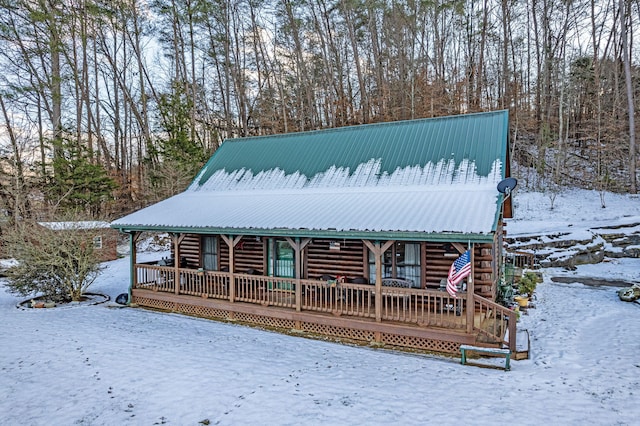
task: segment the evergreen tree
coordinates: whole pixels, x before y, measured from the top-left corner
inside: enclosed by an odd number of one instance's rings
[[[158,108],[160,128],[157,133],[159,136],[149,157],[157,159],[157,163],[153,164],[149,175],[152,186],[156,189],[155,193],[158,198],[168,197],[184,190],[200,169],[211,153],[196,140],[191,137],[191,123],[190,118],[192,103],[183,84],[175,83],[170,93],[166,93],[159,96]]]
[[[91,163],[91,156],[86,147],[73,140],[63,138],[54,143],[54,148],[58,154],[52,160],[53,174],[49,179],[49,197],[55,208],[61,208],[64,212],[71,211],[83,211],[94,216],[100,215],[103,202],[109,200],[116,185],[115,181],[109,176],[103,165]]]

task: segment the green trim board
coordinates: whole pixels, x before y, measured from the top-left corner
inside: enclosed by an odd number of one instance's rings
[[[163,232],[186,234],[250,236],[305,238],[325,238],[334,239],[338,238],[353,239],[380,240],[419,241],[444,242],[493,242],[493,234],[482,235],[478,234],[452,233],[393,232],[365,232],[343,231],[319,231],[283,229],[279,230],[269,229],[208,228],[171,227],[155,226],[133,227],[121,227],[113,226],[122,232],[142,231]]]

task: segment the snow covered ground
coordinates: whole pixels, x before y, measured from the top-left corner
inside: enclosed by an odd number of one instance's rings
[[[538,286],[536,308],[523,315],[518,327],[528,329],[531,339],[531,359],[512,362],[511,372],[460,365],[459,358],[409,354],[289,336],[241,326],[132,308],[119,308],[113,303],[91,306],[22,310],[15,307],[21,299],[0,289],[0,425],[149,425],[160,424],[185,425],[211,424],[232,425],[474,424],[505,423],[526,425],[549,424],[637,424],[640,413],[639,304],[620,302],[615,288],[553,283],[552,276],[601,277],[640,282],[640,259],[611,259],[598,265],[581,266],[575,271],[544,269],[544,282]],[[521,215],[507,227],[510,233],[550,230],[571,226],[591,227],[600,222],[640,220],[640,201],[636,197],[607,195],[607,209],[601,209],[597,192],[570,191],[559,195],[553,212],[541,194],[517,194],[516,213]],[[128,288],[128,257],[109,263],[91,290],[109,294],[112,300]],[[158,259],[161,254],[150,252],[140,258]]]
[[[550,208],[552,204],[550,193],[531,192],[526,193],[516,192],[514,197],[515,217],[508,225],[508,234],[540,234],[572,231],[617,224],[627,224],[640,222],[640,196],[632,194],[618,194],[608,193],[604,195],[605,208],[601,207],[601,200],[599,192],[591,190],[572,189],[559,192],[553,202],[553,209]]]

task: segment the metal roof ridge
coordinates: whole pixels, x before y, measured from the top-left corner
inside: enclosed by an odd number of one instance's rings
[[[496,115],[508,113],[508,109],[482,112],[466,113],[434,117],[428,117],[411,119],[388,121],[370,123],[356,124],[346,126],[322,128],[295,132],[281,133],[276,133],[268,135],[262,135],[238,137],[224,139],[223,142],[229,142],[238,143],[261,139],[292,137],[296,137],[321,133],[332,133],[357,130],[358,131],[373,127],[392,127],[405,125],[413,123],[436,121],[447,121],[476,116],[481,115]]]

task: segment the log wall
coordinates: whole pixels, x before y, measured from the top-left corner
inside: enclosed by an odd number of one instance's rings
[[[326,274],[334,276],[359,277],[363,277],[367,276],[366,253],[362,240],[344,240],[314,239],[307,246],[306,250],[305,263],[306,278],[310,278],[314,279]],[[331,243],[335,243],[339,244],[339,249],[329,249]]]
[[[186,259],[188,268],[194,268],[196,269],[201,267],[201,240],[199,235],[195,234],[186,234],[182,240],[180,244],[180,256]]]
[[[441,280],[447,278],[451,265],[460,254],[457,250],[447,243],[424,243],[426,253],[423,272],[427,289],[436,289],[440,287]],[[495,293],[493,251],[492,244],[474,244],[474,259],[475,293],[492,300]]]
[[[366,247],[361,240],[338,240],[315,238],[306,247],[305,252],[302,278],[316,279],[324,275],[355,277],[368,277],[368,260]],[[422,247],[423,268],[421,288],[439,289],[441,279],[446,279],[451,265],[459,253],[450,243],[423,242]],[[498,251],[495,247],[498,243],[499,239],[493,244],[474,244],[475,293],[491,300],[495,298],[497,285],[496,281],[498,264],[493,255]],[[266,238],[246,236],[236,245],[234,255],[235,262],[234,272],[245,273],[253,269],[259,275],[265,275],[267,258]],[[181,242],[180,256],[186,258],[189,268],[201,268],[201,243],[200,236],[195,234],[187,234]],[[229,248],[223,240],[219,237],[219,268],[226,271],[229,266]],[[341,244],[339,250],[329,248],[332,242]]]
[[[266,249],[266,239],[253,236],[246,236],[241,239],[235,247],[234,256],[234,271],[240,273],[246,273],[252,270],[259,275],[265,275],[267,254]],[[229,268],[229,246],[220,239],[220,268]]]
[[[494,274],[494,263],[493,255],[494,251],[491,244],[476,244],[474,252],[475,260],[474,264],[475,270],[475,293],[490,300],[494,300],[495,296],[495,290],[497,287],[495,281],[496,274]]]

